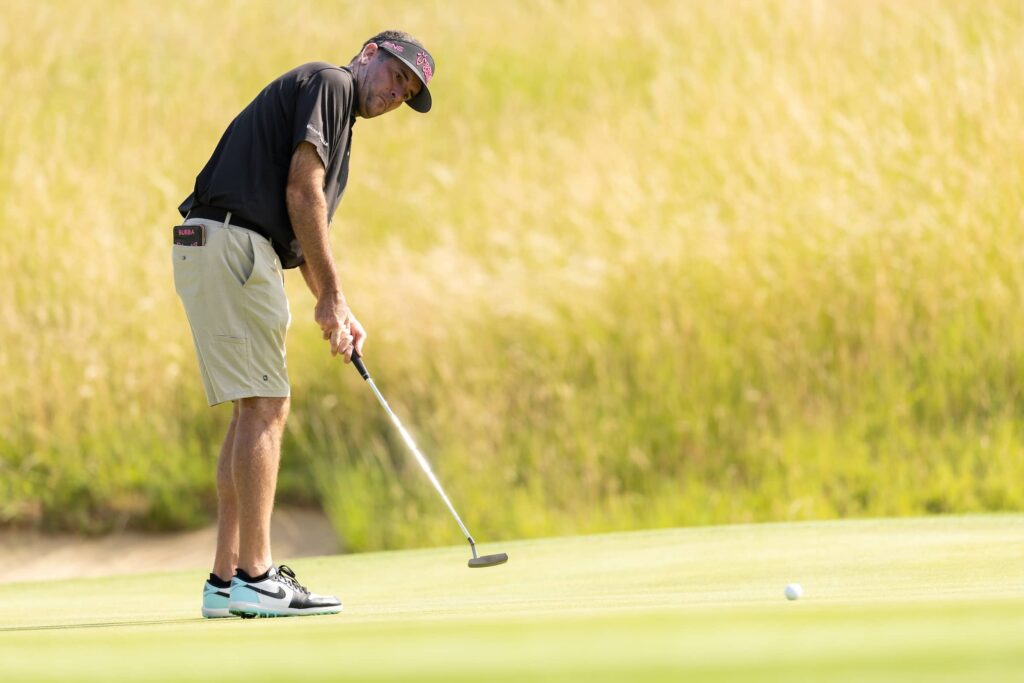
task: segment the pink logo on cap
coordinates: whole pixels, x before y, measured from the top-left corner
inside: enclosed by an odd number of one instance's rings
[[[426,82],[428,85],[432,77],[432,68],[426,53],[421,51],[417,54],[416,65],[420,67],[423,73]]]
[[[381,43],[381,46],[394,50],[397,52],[402,53],[404,52],[404,47],[397,44],[391,41],[385,41]]]

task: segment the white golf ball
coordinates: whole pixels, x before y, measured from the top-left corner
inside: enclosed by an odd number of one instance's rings
[[[803,587],[798,583],[791,583],[786,585],[784,593],[786,598],[789,600],[796,600],[803,596]]]

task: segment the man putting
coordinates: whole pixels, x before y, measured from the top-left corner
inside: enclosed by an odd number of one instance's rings
[[[432,101],[427,85],[434,74],[434,59],[418,40],[401,31],[385,31],[368,40],[347,67],[318,62],[301,65],[270,83],[230,124],[196,181],[193,192],[179,207],[185,224],[175,227],[173,253],[175,286],[191,326],[203,384],[210,406],[232,400],[234,412],[217,462],[218,534],[213,570],[204,586],[202,612],[204,617],[266,617],[337,613],[343,608],[338,598],[310,593],[287,566],[274,567],[271,553],[270,524],[284,427],[289,409],[290,388],[286,365],[285,336],[291,319],[281,270],[298,267],[317,302],[314,315],[332,352],[350,362],[354,350],[360,354],[367,335],[345,301],[330,247],[328,226],[347,184],[352,130],[357,117],[372,118],[394,110],[404,102],[419,112],[428,112]]]

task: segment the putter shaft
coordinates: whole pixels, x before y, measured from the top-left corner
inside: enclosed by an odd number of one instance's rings
[[[384,397],[376,386],[358,355],[353,353],[352,360],[362,377],[369,385],[377,399],[386,411],[408,447],[452,514],[470,544],[472,555],[474,559],[478,558],[474,540],[449,499],[425,457],[421,453],[411,436],[391,408]]]

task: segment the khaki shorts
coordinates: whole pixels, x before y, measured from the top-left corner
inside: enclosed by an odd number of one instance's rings
[[[225,222],[194,218],[187,219],[184,224],[203,224],[206,232],[206,244],[202,246],[173,245],[174,282],[191,327],[203,384],[210,405],[248,397],[286,397],[291,394],[286,364],[285,337],[291,318],[284,287],[281,263],[270,242],[253,231],[230,225],[230,214]]]

